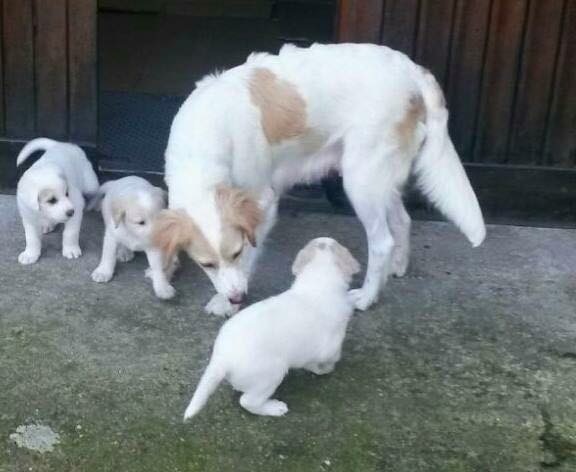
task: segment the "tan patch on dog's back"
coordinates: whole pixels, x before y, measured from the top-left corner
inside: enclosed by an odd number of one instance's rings
[[[284,140],[297,137],[306,132],[306,103],[296,89],[294,85],[287,81],[280,79],[267,68],[256,68],[252,75],[249,86],[251,101],[261,110],[261,124],[265,135],[269,143],[276,144]]]
[[[415,134],[418,123],[425,121],[426,113],[426,108],[422,97],[420,94],[416,94],[411,96],[403,119],[396,124],[396,133],[400,149],[408,150],[412,147]]]

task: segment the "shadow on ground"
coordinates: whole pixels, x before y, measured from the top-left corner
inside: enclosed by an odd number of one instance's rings
[[[88,278],[98,261],[102,228],[98,215],[88,214],[83,231],[84,257],[72,262],[60,256],[60,234],[48,235],[41,260],[33,267],[20,267],[15,260],[24,243],[13,197],[3,196],[0,203],[0,471],[140,471],[382,471],[576,471],[576,235],[575,231],[492,226],[485,244],[474,251],[451,225],[430,222],[414,224],[412,265],[406,278],[389,281],[380,305],[352,319],[341,362],[334,373],[321,378],[304,372],[291,373],[276,395],[291,407],[288,416],[278,419],[253,417],[238,407],[236,394],[223,385],[192,424],[182,425],[181,416],[209,356],[211,344],[222,320],[203,314],[202,306],[212,294],[208,281],[188,263],[176,278],[177,299],[168,303],[154,299],[142,257],[121,266],[112,282],[98,286]],[[270,240],[253,285],[252,301],[282,290],[290,283],[289,266],[297,250],[312,237],[330,235],[342,240],[355,253],[364,258],[364,241],[360,226],[353,217],[285,213]],[[11,437],[21,425],[46,425],[59,435],[59,443],[43,454],[18,447]]]

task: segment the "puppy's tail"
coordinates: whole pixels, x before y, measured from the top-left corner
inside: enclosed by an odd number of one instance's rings
[[[210,396],[216,389],[225,376],[225,370],[219,363],[212,359],[205,371],[191,400],[184,414],[184,421],[188,420],[197,414],[204,406]]]
[[[420,87],[426,110],[426,138],[414,167],[421,190],[434,205],[464,233],[474,247],[480,245],[484,240],[486,231],[481,210],[476,197],[448,133],[448,112],[442,91],[433,74],[417,66],[415,77]]]
[[[48,138],[36,138],[26,144],[22,149],[17,157],[16,166],[21,165],[29,156],[38,151],[45,151],[58,144],[58,141],[53,140]]]
[[[108,181],[101,185],[96,192],[88,201],[86,208],[87,211],[101,211],[101,205],[102,201],[106,194],[109,188],[112,181]]]

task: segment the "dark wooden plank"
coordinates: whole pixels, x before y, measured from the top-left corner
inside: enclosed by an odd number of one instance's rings
[[[33,19],[32,0],[3,0],[3,34],[5,111],[5,133],[8,137],[21,138],[31,137],[35,131],[34,67],[33,30]]]
[[[446,93],[451,116],[450,123],[450,132],[456,147],[462,158],[466,160],[472,160],[475,125],[477,118],[485,48],[488,32],[491,0],[461,0],[457,2],[451,51],[451,59],[447,79],[448,85]]]
[[[535,164],[540,162],[544,145],[547,118],[550,105],[555,67],[565,0],[547,0],[530,2],[525,38],[522,50],[522,57],[508,153],[508,159],[509,163]]]
[[[4,85],[4,56],[3,49],[4,48],[0,47],[0,136],[5,136],[5,103],[4,96],[5,92]],[[3,6],[4,0],[0,0],[0,41],[4,40],[3,31],[4,33],[3,22]]]
[[[337,28],[337,37],[339,42],[375,43],[379,43],[384,4],[384,0],[340,0],[339,5]]]
[[[36,16],[37,20],[36,45],[36,82],[38,86],[36,91],[37,97],[37,133],[59,139],[67,138],[67,33],[66,16],[67,0],[36,0]]]
[[[95,144],[97,139],[97,78],[96,55],[96,24],[97,4],[96,0],[68,0],[69,62],[69,123],[70,139],[87,144]]]
[[[419,25],[416,43],[416,52],[415,57],[417,62],[431,70],[439,82],[444,86],[446,76],[450,51],[450,42],[453,25],[454,12],[456,0],[421,0]]]
[[[554,85],[554,96],[549,117],[547,139],[545,149],[546,162],[551,165],[562,167],[571,167],[576,168],[576,0],[568,0],[565,11],[564,18],[563,32],[560,43],[560,52],[557,66],[556,81]]]
[[[417,31],[419,0],[387,0],[385,4],[384,15],[381,36],[381,43],[392,48],[399,50],[411,56],[414,54],[415,40]]]
[[[489,36],[486,55],[481,96],[481,102],[477,130],[477,139],[475,145],[476,160],[484,162],[506,162],[514,98],[518,73],[519,60],[528,4],[527,0],[494,0],[491,15]]]

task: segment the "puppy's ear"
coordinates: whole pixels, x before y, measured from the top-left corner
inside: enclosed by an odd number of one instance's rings
[[[28,180],[27,184],[19,186],[19,196],[25,204],[25,205],[33,210],[38,211],[40,207],[39,203],[40,195],[38,190],[38,186],[34,183]]]
[[[316,247],[314,243],[308,243],[304,248],[300,250],[292,266],[292,274],[295,276],[299,275],[302,270],[312,259],[316,250]]]
[[[350,277],[359,272],[360,272],[361,268],[360,264],[354,257],[346,247],[335,241],[330,247],[334,254],[336,262],[340,270],[348,277]]]
[[[168,194],[166,191],[159,187],[154,187],[153,193],[154,197],[158,203],[159,203],[162,208],[166,208],[168,200]]]
[[[111,205],[112,217],[114,225],[117,228],[124,219],[125,217],[126,212],[124,206],[122,202],[114,201]]]
[[[183,210],[161,210],[154,220],[152,235],[152,243],[164,253],[167,259],[171,258],[180,250],[184,247],[190,245],[197,230],[193,221]]]
[[[219,186],[216,190],[216,198],[223,220],[242,231],[252,246],[256,248],[256,230],[263,218],[262,211],[256,200],[247,192],[243,190],[226,186]]]

